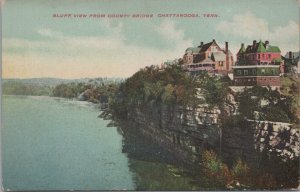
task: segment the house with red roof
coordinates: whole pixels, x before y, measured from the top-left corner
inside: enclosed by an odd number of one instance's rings
[[[221,49],[214,39],[210,42],[205,44],[204,45],[202,41],[199,46],[195,47],[191,47],[187,48],[183,57],[183,61],[184,67],[188,70],[191,75],[196,75],[204,73],[202,72],[207,72],[217,74],[227,74],[232,70],[232,66],[234,62],[233,60],[233,56],[229,49],[228,48],[228,42],[225,42],[225,49]]]

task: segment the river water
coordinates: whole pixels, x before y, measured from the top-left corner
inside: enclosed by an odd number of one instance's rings
[[[159,159],[160,155],[154,160],[147,157],[148,151],[154,150],[152,146],[150,150],[149,145],[140,138],[131,140],[127,139],[125,144],[123,137],[116,127],[107,127],[109,121],[98,118],[100,112],[96,105],[85,102],[56,98],[32,96],[3,96],[3,120],[2,139],[3,183],[5,189],[16,190],[113,190],[121,189],[134,190],[194,190],[200,187],[179,168]],[[125,150],[123,146],[128,146],[134,150]],[[134,154],[135,149],[145,153]]]

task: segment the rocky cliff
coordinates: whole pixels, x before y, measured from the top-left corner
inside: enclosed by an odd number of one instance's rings
[[[195,109],[181,107],[177,105],[171,106],[160,104],[162,105],[158,105],[150,103],[146,106],[142,106],[131,109],[128,113],[128,120],[135,124],[139,129],[143,133],[147,136],[152,138],[156,142],[177,155],[181,159],[187,162],[194,162],[200,157],[199,155],[204,148],[212,148],[216,146],[219,141],[219,129],[216,123],[217,111],[212,110],[209,112],[204,112],[205,109],[201,108]]]
[[[153,140],[177,155],[180,158],[187,162],[193,162],[198,160],[201,156],[201,151],[205,149],[213,149],[221,154],[224,160],[229,162],[239,157],[248,161],[255,161],[260,152],[266,152],[271,154],[275,153],[285,159],[293,159],[299,157],[299,131],[290,124],[286,123],[265,121],[243,120],[233,126],[228,126],[220,124],[220,110],[217,108],[210,108],[203,106],[196,108],[185,108],[177,105],[171,106],[162,104],[148,103],[148,104],[129,109],[127,116],[128,120],[135,124],[143,134],[153,139]]]

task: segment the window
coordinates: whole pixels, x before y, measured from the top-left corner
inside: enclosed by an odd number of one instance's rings
[[[265,74],[265,69],[262,69],[261,72],[263,74]]]
[[[268,54],[268,59],[271,59],[271,54]]]
[[[272,76],[273,75],[275,75],[275,69],[271,69]]]
[[[244,70],[244,75],[248,75],[248,70]]]
[[[252,74],[255,75],[256,75],[256,69],[252,69]]]
[[[260,59],[260,54],[258,54],[258,59]]]
[[[241,70],[237,70],[237,74],[240,75],[241,75]]]

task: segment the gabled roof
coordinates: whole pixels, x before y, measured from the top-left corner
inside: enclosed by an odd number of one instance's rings
[[[269,46],[266,51],[269,52],[281,52],[281,51],[278,46]]]
[[[226,60],[226,56],[223,52],[219,51],[217,52],[213,52],[212,55],[212,59],[215,61],[225,61]]]
[[[240,50],[239,49],[238,54],[245,53],[246,51],[244,44],[242,44]]]
[[[203,52],[207,50],[214,42],[212,40],[212,42],[205,44],[200,47],[202,49],[199,51]]]
[[[260,40],[259,42],[256,50],[253,51],[255,52],[266,52],[266,48],[264,46],[263,42]]]
[[[259,42],[252,45],[248,45],[246,49],[244,50],[243,44],[238,53],[238,54],[247,53],[264,52],[273,52],[280,53],[281,51],[278,46],[273,46],[264,44],[261,40]]]
[[[201,45],[197,47],[190,47],[186,49],[186,53],[189,51],[193,53],[205,52],[208,48],[209,49],[210,46],[214,43],[218,46],[215,42],[216,41],[213,41],[202,45],[201,47]]]
[[[248,45],[246,49],[246,52],[244,53],[248,53],[252,52],[252,46],[250,45]]]

